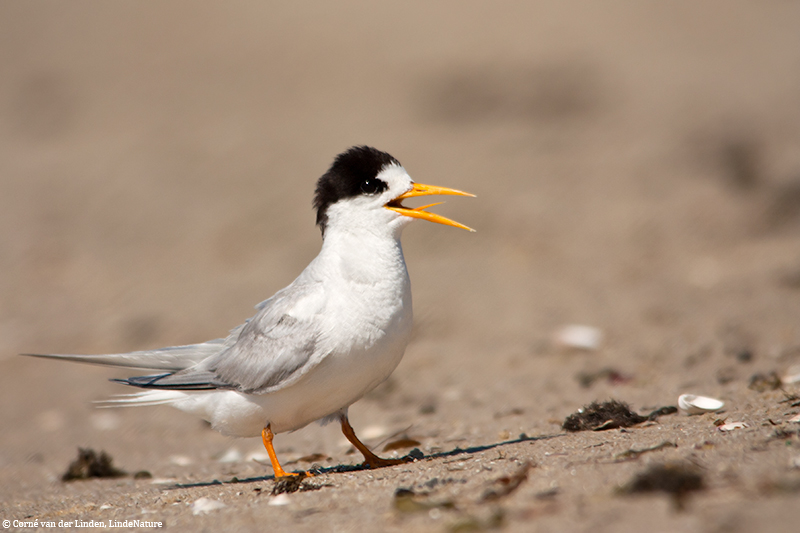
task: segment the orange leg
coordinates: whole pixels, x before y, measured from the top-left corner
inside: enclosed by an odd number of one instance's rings
[[[311,475],[307,473],[300,474],[296,473],[288,473],[284,471],[279,462],[272,443],[274,437],[269,424],[262,430],[262,440],[270,459],[274,472],[274,476],[277,480],[278,478],[305,475]]]
[[[346,415],[342,415],[340,419],[342,430],[345,436],[358,451],[362,453],[365,459],[364,465],[371,469],[402,464],[410,461],[402,458],[396,459],[389,459],[378,457],[358,439]]]

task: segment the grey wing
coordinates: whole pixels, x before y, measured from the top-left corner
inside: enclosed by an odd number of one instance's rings
[[[273,298],[259,304],[260,311],[240,328],[234,342],[229,342],[225,349],[195,365],[179,372],[133,378],[121,382],[138,387],[183,390],[231,389],[251,393],[267,393],[280,389],[293,383],[322,360],[325,354],[318,349],[318,342],[321,335],[320,326],[314,318],[314,309],[321,312],[321,300],[313,287],[290,286],[276,294]],[[302,313],[294,313],[301,302],[304,308]]]
[[[266,322],[254,320],[248,323],[243,330],[236,344],[227,351],[207,361],[208,368],[223,382],[245,392],[264,393],[279,389],[293,382],[318,363],[321,357],[316,357],[319,332],[312,321],[300,320],[288,314],[283,314],[278,319]]]

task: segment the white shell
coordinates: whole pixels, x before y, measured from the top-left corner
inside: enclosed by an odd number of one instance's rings
[[[95,412],[90,415],[90,422],[95,429],[102,431],[112,431],[118,429],[122,422],[120,416],[112,412],[106,411],[104,412]]]
[[[153,478],[150,482],[151,484],[158,485],[164,485],[173,484],[177,483],[177,478]]]
[[[216,510],[226,507],[226,505],[222,502],[204,497],[202,497],[194,502],[191,506],[192,511],[193,515],[197,515],[203,513],[205,513]]]
[[[273,506],[282,506],[290,504],[290,498],[287,494],[283,493],[277,495],[270,498],[268,505]]]
[[[688,414],[699,414],[717,411],[724,407],[724,403],[720,400],[713,398],[688,394],[679,395],[678,406],[680,409]]]
[[[603,340],[603,334],[601,330],[592,326],[580,325],[568,325],[559,329],[555,335],[555,342],[563,347],[587,350],[597,350],[600,346]]]
[[[788,420],[789,422],[800,423],[800,414],[799,414]]]
[[[360,433],[363,439],[368,440],[379,438],[384,436],[388,433],[388,429],[386,427],[377,425],[373,425],[365,427]]]
[[[231,463],[242,462],[243,458],[242,454],[235,448],[230,448],[216,460],[221,463]]]
[[[718,430],[723,431],[731,431],[735,430],[750,427],[746,423],[742,422],[733,422],[727,423],[722,425],[718,427]]]
[[[253,461],[263,463],[269,463],[270,461],[268,454],[261,449],[248,453],[244,460],[247,462],[251,462]]]
[[[791,384],[800,382],[800,365],[795,365],[790,368],[787,372],[781,379],[783,384]]]
[[[173,455],[168,458],[170,463],[179,466],[187,466],[193,463],[191,458],[187,456],[181,455]]]

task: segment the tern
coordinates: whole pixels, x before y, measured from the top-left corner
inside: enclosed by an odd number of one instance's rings
[[[308,474],[286,472],[280,465],[273,446],[273,435],[299,429],[315,421],[327,422],[339,419],[344,436],[364,455],[364,467],[376,468],[398,464],[405,460],[380,458],[358,439],[348,419],[348,407],[388,378],[402,359],[412,330],[412,300],[410,282],[401,245],[401,232],[411,220],[420,219],[474,231],[474,229],[425,210],[439,203],[412,208],[401,205],[404,199],[432,195],[475,196],[455,189],[415,183],[400,163],[389,154],[367,146],[355,146],[338,155],[328,170],[317,182],[313,204],[323,240],[320,252],[292,283],[256,306],[257,313],[223,338],[197,344],[118,354],[94,355],[25,354],[87,363],[161,371],[155,374],[111,380],[146,390],[108,400],[115,406],[141,406],[167,404],[201,417],[226,436],[262,438],[276,478]]]

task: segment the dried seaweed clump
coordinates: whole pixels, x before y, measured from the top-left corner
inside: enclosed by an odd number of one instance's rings
[[[70,481],[82,479],[97,478],[115,478],[127,475],[125,471],[119,469],[113,466],[113,461],[110,455],[103,451],[98,454],[92,449],[88,448],[78,448],[78,458],[71,463],[68,469],[62,476],[62,481]]]
[[[633,426],[645,422],[649,419],[632,411],[626,403],[615,400],[610,400],[601,403],[593,402],[567,417],[563,423],[562,428],[567,431],[573,432],[589,430],[593,431]]]

